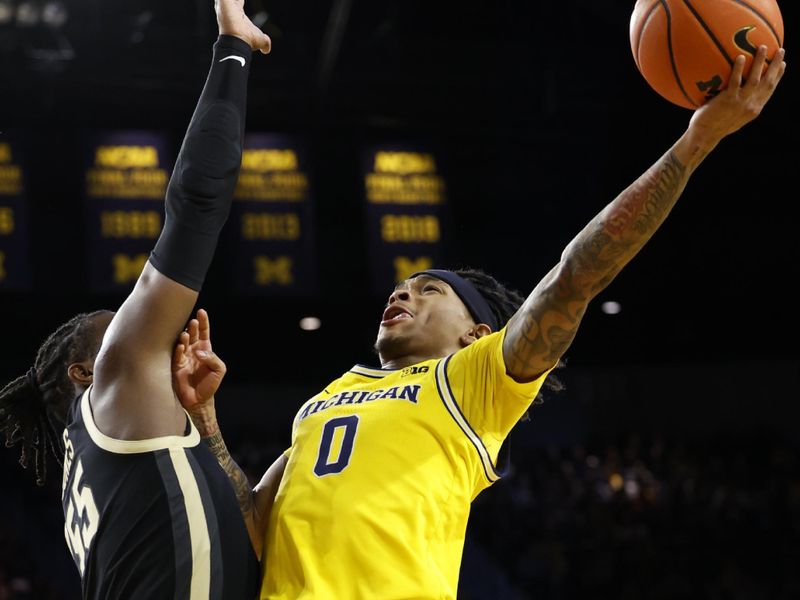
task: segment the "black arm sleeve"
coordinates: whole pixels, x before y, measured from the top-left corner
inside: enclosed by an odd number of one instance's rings
[[[212,65],[203,90],[183,141],[166,194],[166,215],[163,229],[150,256],[150,262],[161,274],[198,292],[201,288],[214,254],[221,229],[228,217],[241,165],[246,109],[247,84],[252,53],[250,45],[237,37],[221,35],[214,45]]]

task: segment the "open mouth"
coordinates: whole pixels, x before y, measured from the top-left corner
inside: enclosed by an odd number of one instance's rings
[[[383,326],[390,326],[404,321],[413,319],[413,315],[405,307],[395,304],[393,304],[384,311],[381,324]]]

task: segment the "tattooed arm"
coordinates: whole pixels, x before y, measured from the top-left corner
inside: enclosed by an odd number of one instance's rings
[[[508,373],[520,381],[534,379],[556,364],[571,344],[589,302],[608,285],[648,241],[663,222],[677,201],[693,172],[721,140],[757,117],[774,91],[784,72],[783,51],[781,49],[760,77],[754,75],[742,84],[744,57],[737,57],[728,87],[714,99],[695,112],[685,133],[666,154],[598,214],[566,247],[558,264],[543,278],[508,324],[503,351]],[[751,73],[762,73],[766,62],[766,48],[761,47],[754,60]]]
[[[172,365],[173,388],[182,406],[186,409],[202,438],[230,480],[254,549],[260,559],[271,508],[288,459],[281,455],[267,471],[255,489],[251,487],[248,477],[232,458],[223,439],[216,416],[214,396],[226,372],[226,365],[213,351],[210,339],[210,323],[207,311],[199,309],[196,318],[191,320],[175,346]]]
[[[203,441],[209,448],[227,475],[233,487],[254,549],[260,561],[263,557],[263,544],[273,502],[287,462],[286,456],[282,455],[271,465],[255,488],[251,488],[248,477],[233,459],[228,451],[215,417],[207,410],[204,415],[192,414],[193,421],[200,431]]]
[[[255,504],[252,487],[247,476],[230,455],[215,418],[201,417],[196,413],[192,413],[192,419],[201,434],[202,440],[211,451],[227,475],[232,485],[253,545],[260,556],[261,540],[257,534]],[[206,421],[206,426],[201,425],[201,421]]]

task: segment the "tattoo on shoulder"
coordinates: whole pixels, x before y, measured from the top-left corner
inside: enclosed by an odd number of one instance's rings
[[[538,303],[526,302],[510,327],[511,334],[505,339],[510,343],[506,355],[510,372],[521,374],[530,370],[537,371],[545,364],[553,364],[558,361],[574,339],[579,324],[585,311],[585,296],[569,277],[561,279],[555,289],[544,292],[550,299],[547,303],[548,309],[541,311],[538,307]]]

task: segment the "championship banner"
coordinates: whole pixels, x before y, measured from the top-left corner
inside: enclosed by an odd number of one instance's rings
[[[27,234],[27,220],[24,179],[22,161],[18,147],[4,134],[0,139],[0,289],[29,289],[32,282],[29,249]]]
[[[137,280],[161,231],[164,215],[164,200],[173,160],[172,149],[167,137],[160,133],[141,131],[119,131],[94,134],[87,141],[85,177],[85,197],[87,236],[91,290],[97,292],[128,292]]]
[[[447,230],[446,184],[441,168],[432,152],[415,147],[385,145],[365,151],[363,160],[364,182],[369,250],[373,287],[376,294],[388,294],[396,284],[417,271],[432,268],[445,268],[445,234]]]
[[[234,291],[244,294],[292,296],[313,294],[316,290],[317,278],[314,250],[313,201],[306,149],[301,140],[291,136],[262,133],[246,134],[241,169],[231,214],[226,226],[229,251],[229,272],[233,278]]]

